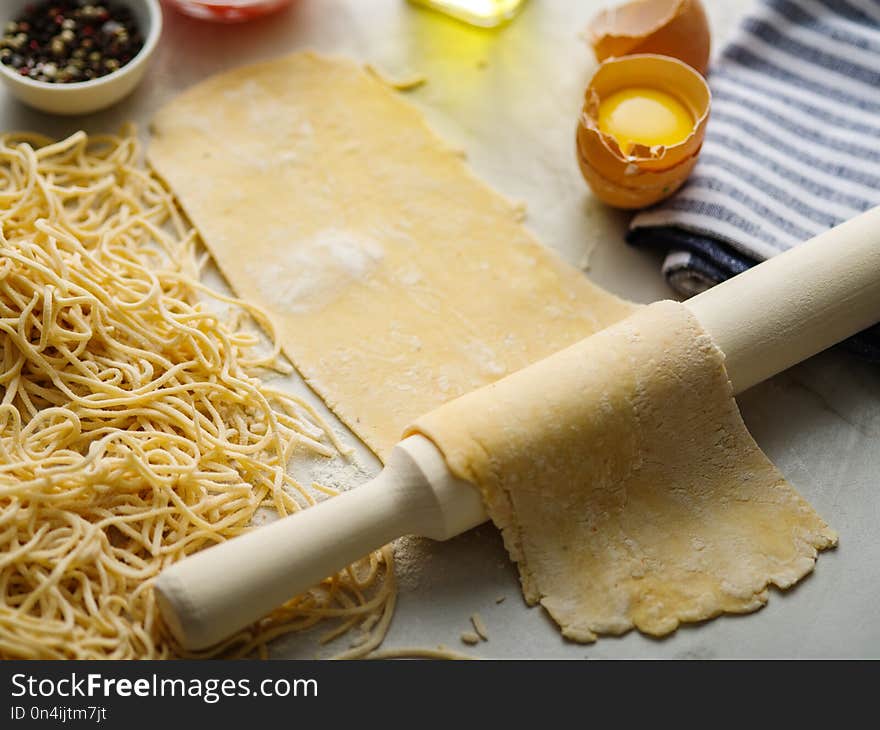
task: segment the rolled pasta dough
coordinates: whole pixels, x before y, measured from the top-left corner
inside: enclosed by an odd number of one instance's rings
[[[613,328],[583,339],[631,314],[636,308],[593,285],[537,242],[519,223],[516,207],[472,176],[459,157],[428,129],[419,113],[353,62],[301,54],[212,77],[172,101],[155,119],[149,160],[177,194],[237,294],[269,311],[277,325],[284,350],[330,407],[382,457],[419,415],[411,431],[424,433],[439,445],[456,474],[478,485],[520,571],[527,600],[542,602],[570,638],[587,641],[634,626],[653,634],[667,633],[683,621],[754,609],[766,602],[768,583],[787,587],[811,569],[817,550],[834,544],[835,536],[756,447],[739,417],[719,353],[685,309],[672,303],[653,305]]]
[[[272,313],[285,352],[319,396],[382,458],[414,418],[457,396],[495,380],[576,341],[627,315],[635,306],[595,286],[538,241],[519,223],[519,209],[472,175],[460,157],[428,128],[419,112],[355,62],[303,53],[221,74],[186,91],[156,115],[148,159],[176,193],[236,294]]]
[[[719,614],[751,612],[766,603],[770,583],[786,589],[811,570],[818,551],[836,544],[836,536],[758,448],[741,420],[723,364],[723,356],[684,305],[662,301],[534,365],[450,403],[416,421],[408,433],[423,433],[438,445],[455,474],[480,486],[492,520],[502,531],[506,547],[519,568],[524,594],[530,603],[541,602],[569,639],[590,642],[599,634],[619,634],[633,627],[654,635],[670,633],[683,621],[701,621]]]

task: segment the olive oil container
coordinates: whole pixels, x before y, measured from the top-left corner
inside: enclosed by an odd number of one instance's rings
[[[414,4],[429,7],[445,13],[470,24],[483,27],[494,27],[502,24],[512,18],[519,10],[526,0],[409,0]]]

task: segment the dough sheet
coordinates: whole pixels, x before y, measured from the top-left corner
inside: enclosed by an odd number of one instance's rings
[[[456,400],[417,420],[408,431],[432,438],[457,476],[479,485],[493,521],[501,529],[508,552],[518,565],[526,601],[543,605],[569,638],[590,643],[600,634],[620,634],[634,627],[653,635],[669,634],[682,622],[699,621],[721,614],[751,612],[768,602],[768,585],[787,588],[812,570],[818,550],[835,545],[837,537],[757,447],[741,419],[723,363],[723,355],[684,305],[662,301],[636,312],[633,316],[532,366]]]
[[[602,290],[545,248],[519,223],[518,208],[471,175],[460,156],[430,132],[420,113],[354,62],[301,54],[233,71],[207,80],[170,103],[155,118],[149,161],[175,192],[236,294],[270,312],[285,352],[319,396],[382,458],[408,425],[436,441],[456,474],[477,484],[520,572],[526,599],[544,605],[568,637],[582,641],[634,627],[658,635],[723,612],[749,612],[766,603],[769,585],[789,586],[811,570],[818,550],[834,545],[835,535],[757,448],[741,421],[719,352],[685,307],[667,302],[640,309]]]
[[[149,162],[174,190],[236,294],[271,313],[285,351],[315,392],[382,458],[413,419],[451,399],[493,381],[578,340],[627,315],[635,307],[598,288],[539,242],[519,223],[521,210],[472,175],[460,157],[428,128],[420,112],[355,62],[301,54],[246,67],[208,79],[175,99],[154,118]]]

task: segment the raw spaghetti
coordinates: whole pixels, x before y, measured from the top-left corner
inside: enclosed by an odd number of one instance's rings
[[[288,471],[293,459],[338,456],[341,444],[306,402],[270,385],[261,377],[268,369],[284,370],[277,348],[266,348],[254,322],[271,335],[270,322],[254,307],[211,290],[198,281],[204,261],[198,238],[160,182],[142,165],[137,139],[130,128],[120,136],[87,137],[82,131],[57,144],[36,135],[0,135],[0,658],[165,658],[182,654],[160,620],[150,585],[163,567],[193,552],[246,531],[259,507],[269,507],[282,516],[311,504],[332,490],[299,484]],[[393,614],[395,591],[390,549],[385,549],[346,569],[209,653],[227,656],[265,654],[268,640],[333,617],[338,622],[323,638],[330,640],[358,627],[361,635],[344,657],[364,656],[380,644]]]

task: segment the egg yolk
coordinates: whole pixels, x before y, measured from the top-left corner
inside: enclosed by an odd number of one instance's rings
[[[665,92],[650,88],[637,87],[624,89],[613,93],[599,103],[598,124],[600,131],[614,137],[624,154],[629,154],[635,144],[650,146],[660,145],[669,146],[682,142],[693,130],[694,120],[688,109],[675,97]]]

